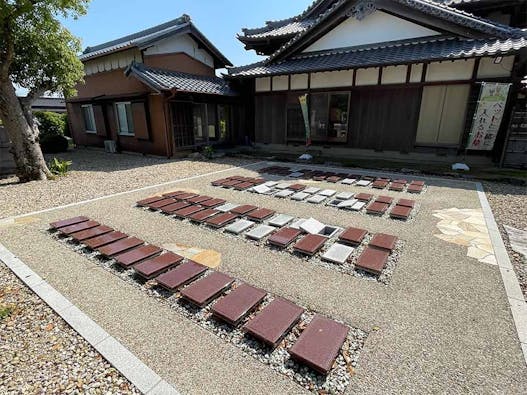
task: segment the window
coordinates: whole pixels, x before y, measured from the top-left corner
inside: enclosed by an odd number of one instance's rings
[[[348,114],[350,94],[347,92],[343,93],[319,93],[310,95],[310,110],[311,134],[313,142],[346,142],[348,131]]]
[[[218,121],[219,133],[219,140],[222,141],[226,140],[227,137],[227,133],[230,128],[230,105],[223,105],[219,104],[217,110]]]
[[[206,119],[207,115],[207,108],[206,104],[194,103],[193,106],[193,118],[194,140],[194,144],[200,144],[205,142],[207,134],[205,130],[207,123]]]
[[[287,112],[287,138],[290,140],[305,140],[306,133],[305,130],[305,125],[302,112],[301,107],[299,100],[300,95],[296,94],[289,94],[288,97],[286,110]]]
[[[85,132],[88,133],[96,133],[96,128],[94,114],[93,107],[90,103],[86,105],[82,105],[81,107],[84,125]]]
[[[119,102],[115,104],[116,114],[117,118],[118,130],[119,134],[124,135],[134,135],[134,129],[133,120],[132,107],[130,102]]]
[[[216,127],[216,105],[212,103],[209,103],[205,106],[207,106],[207,111],[208,139],[211,140],[218,140],[217,132]]]

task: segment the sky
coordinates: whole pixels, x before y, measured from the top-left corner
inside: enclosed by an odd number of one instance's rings
[[[176,18],[185,13],[189,15],[196,26],[235,66],[245,65],[263,59],[251,51],[246,51],[241,43],[236,38],[236,34],[241,32],[242,27],[260,27],[265,25],[265,21],[272,20],[278,20],[291,17],[300,13],[310,5],[313,0],[146,0],[92,0],[86,15],[76,20],[69,19],[62,22],[71,32],[82,40],[82,47],[91,46],[142,30]]]

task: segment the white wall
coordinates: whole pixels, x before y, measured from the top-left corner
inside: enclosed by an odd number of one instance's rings
[[[479,65],[477,77],[479,78],[502,77],[509,77],[511,74],[514,62],[514,56],[509,56],[507,57],[503,57],[502,61],[498,64],[494,63],[495,58],[481,58]]]
[[[379,75],[379,68],[367,68],[365,69],[357,69],[356,74],[356,86],[374,85],[378,85]]]
[[[155,43],[155,45],[146,49],[144,53],[146,55],[152,55],[183,52],[197,60],[213,68],[214,68],[214,59],[207,51],[198,48],[198,43],[192,39],[191,35],[185,34],[183,35],[178,35],[167,38]]]
[[[256,78],[255,81],[255,91],[257,92],[261,92],[270,91],[271,81],[270,77],[263,77],[261,78]]]
[[[432,62],[427,66],[426,81],[432,82],[437,81],[466,80],[471,79],[472,77],[474,66],[474,59],[467,60],[463,60],[439,62]]]
[[[295,75],[291,75],[291,89],[294,90],[303,89],[307,89],[308,87],[308,74],[293,74]]]
[[[382,72],[381,84],[389,84],[406,83],[407,67],[408,66],[402,65],[399,66],[393,66],[383,67]]]
[[[440,34],[438,32],[380,11],[377,11],[361,20],[350,17],[304,50],[303,52],[310,52],[329,49],[362,45],[383,42],[393,41]]]
[[[91,75],[96,73],[120,69],[124,69],[131,64],[134,60],[138,62],[142,62],[142,59],[140,51],[136,49],[130,49],[132,50],[123,51],[110,54],[106,56],[86,61],[84,65],[86,75]]]
[[[289,76],[286,75],[282,76],[277,76],[273,77],[272,84],[272,90],[275,91],[279,91],[288,90],[288,85],[289,85],[288,81],[288,77]]]
[[[352,86],[353,84],[353,70],[346,70],[342,71],[311,73],[311,88],[324,88],[329,87]]]

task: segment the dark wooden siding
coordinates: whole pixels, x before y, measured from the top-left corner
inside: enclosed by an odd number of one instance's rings
[[[274,94],[272,95],[257,95],[255,98],[255,141],[262,143],[285,144],[286,140],[286,106],[287,94]]]

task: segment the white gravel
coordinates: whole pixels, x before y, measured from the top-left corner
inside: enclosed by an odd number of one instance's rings
[[[0,262],[0,394],[139,394],[140,392],[64,321],[36,295],[23,285],[20,281],[4,264]]]

